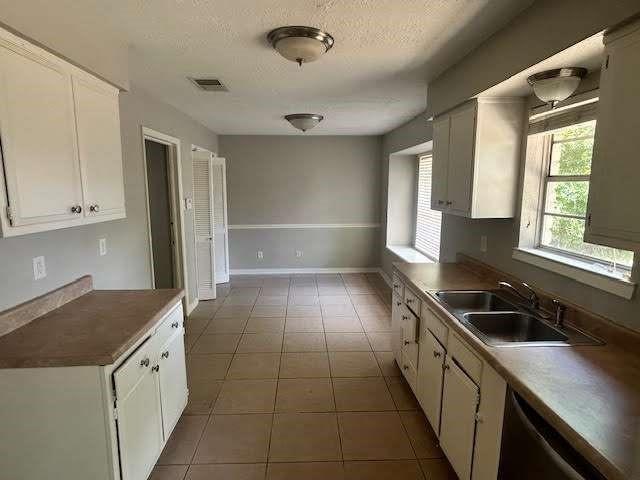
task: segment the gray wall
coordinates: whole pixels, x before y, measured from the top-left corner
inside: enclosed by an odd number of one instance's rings
[[[227,159],[228,217],[230,225],[314,224],[349,224],[378,223],[380,218],[379,194],[381,186],[380,137],[368,136],[302,136],[220,136],[220,154]],[[374,267],[378,265],[379,228],[306,228],[302,229],[230,229],[230,264],[232,269],[277,268]],[[264,259],[259,261],[256,254],[258,250],[264,251]],[[295,250],[303,250],[303,258],[295,258]]]
[[[134,86],[131,93],[121,93],[120,108],[127,219],[11,238],[0,238],[0,263],[2,270],[0,277],[0,310],[46,292],[85,274],[93,275],[96,288],[151,288],[151,279],[143,164],[141,127],[145,126],[182,139],[182,152],[183,187],[185,196],[192,196],[191,142],[212,150],[217,150],[217,138],[215,134],[175,109],[149,96]],[[39,255],[46,256],[47,278],[37,281],[33,281],[32,258]],[[190,288],[189,297],[193,299],[195,292],[195,266],[193,240],[187,242]],[[98,256],[98,238],[107,238],[108,255]],[[186,239],[193,239],[193,223],[191,215],[186,214]]]

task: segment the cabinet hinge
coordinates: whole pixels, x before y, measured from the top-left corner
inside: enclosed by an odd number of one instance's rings
[[[610,55],[607,55],[605,61],[604,68],[607,69],[608,69],[609,65]]]
[[[118,410],[115,406],[113,410],[113,415],[115,420],[118,420]]]
[[[592,215],[593,214],[589,213],[587,219],[587,225],[590,226],[591,226],[592,220]]]
[[[6,214],[10,223],[12,224],[13,223],[13,219],[12,210],[10,206],[7,206],[6,209]]]

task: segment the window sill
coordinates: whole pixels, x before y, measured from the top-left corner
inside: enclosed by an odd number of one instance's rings
[[[402,245],[387,245],[387,250],[391,252],[404,261],[408,263],[435,263],[435,262],[414,248],[410,246]]]
[[[626,299],[631,299],[635,293],[636,284],[618,274],[606,272],[596,268],[590,263],[551,252],[530,248],[515,248],[513,254],[514,259],[536,266],[573,279],[579,282],[607,292]]]

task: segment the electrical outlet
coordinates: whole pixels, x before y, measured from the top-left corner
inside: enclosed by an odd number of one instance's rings
[[[295,254],[296,258],[300,258],[303,257],[303,251],[301,250],[296,250]]]
[[[482,235],[480,238],[480,251],[484,253],[488,252],[487,251],[487,237],[486,235]]]
[[[39,280],[47,276],[45,258],[44,256],[33,257],[33,271],[35,280]]]
[[[107,249],[106,238],[103,238],[99,239],[99,255],[102,256],[106,255],[107,253]]]
[[[258,260],[262,260],[264,258],[263,251],[259,250],[258,252],[257,250],[257,258]]]

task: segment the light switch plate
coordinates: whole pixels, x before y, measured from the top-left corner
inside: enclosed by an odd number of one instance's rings
[[[99,239],[99,252],[100,256],[103,256],[107,254],[107,247],[106,238],[103,238]]]
[[[299,250],[296,250],[295,254],[296,256],[296,258],[300,258],[303,257],[303,251]]]
[[[44,256],[33,257],[33,271],[35,280],[39,280],[44,278],[47,276],[45,258]]]
[[[262,260],[264,258],[263,253],[263,251],[257,251],[257,258],[258,260]]]
[[[193,203],[191,198],[190,197],[186,197],[184,200],[185,204],[185,209],[187,210],[191,210],[193,207]]]

